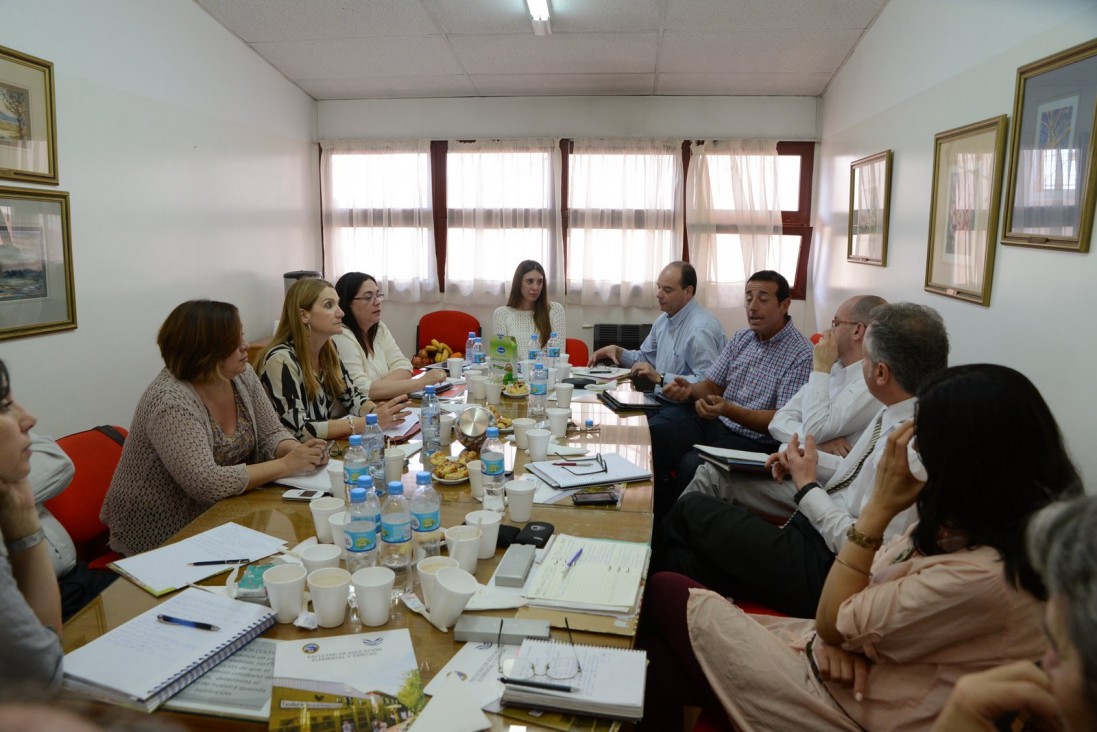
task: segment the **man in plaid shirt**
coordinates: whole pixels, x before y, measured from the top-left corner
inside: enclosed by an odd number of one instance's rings
[[[779,445],[768,433],[768,426],[775,413],[808,381],[813,362],[813,346],[795,327],[787,311],[791,303],[789,282],[780,274],[770,269],[753,273],[745,285],[745,305],[748,327],[735,333],[708,371],[703,381],[691,383],[680,377],[663,387],[663,396],[681,403],[667,406],[649,419],[655,476],[655,514],[657,523],[692,479],[701,460],[693,445],[697,444],[768,453],[774,452]]]

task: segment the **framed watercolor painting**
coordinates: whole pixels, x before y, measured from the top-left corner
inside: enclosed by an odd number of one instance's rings
[[[53,65],[49,62],[0,46],[0,178],[31,183],[58,185],[54,96]]]
[[[850,200],[847,257],[848,261],[882,266],[886,266],[890,207],[890,197],[892,150],[888,150],[855,161],[851,164],[850,185]]]

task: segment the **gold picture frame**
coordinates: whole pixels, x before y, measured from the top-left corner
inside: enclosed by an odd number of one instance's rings
[[[22,182],[54,185],[58,184],[53,63],[4,47],[0,45],[0,178]]]
[[[925,290],[989,307],[1002,184],[1007,126],[1007,115],[999,116],[940,133],[935,136],[935,148]]]
[[[854,161],[850,169],[850,197],[847,256],[847,261],[886,267],[890,208],[890,192],[892,169],[892,150],[885,151]]]
[[[1011,140],[1009,184],[1005,208],[1003,244],[1082,252],[1088,252],[1093,232],[1095,203],[1097,199],[1097,147],[1093,139],[1097,109],[1097,43],[1096,39],[1018,68]]]
[[[0,186],[0,341],[77,328],[73,268],[72,264],[69,193],[61,191],[16,188]]]

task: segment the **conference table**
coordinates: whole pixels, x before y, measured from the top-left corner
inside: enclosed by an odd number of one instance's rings
[[[316,533],[308,504],[282,500],[283,486],[274,485],[217,502],[169,541],[177,541],[231,521],[286,541],[289,549]],[[556,533],[648,543],[652,532],[652,482],[629,483],[624,489],[617,509],[600,507],[573,507],[570,502],[548,505],[534,504],[532,520],[552,523]],[[572,422],[580,427],[590,418],[599,428],[590,432],[569,430],[568,438],[559,442],[599,452],[616,452],[650,471],[651,467],[650,439],[645,416],[638,412],[616,414],[599,402],[572,402]],[[62,637],[65,652],[76,649],[152,607],[165,598],[157,598],[122,577],[64,625]],[[376,630],[407,628],[411,633],[422,680],[425,686],[464,644],[454,641],[452,632],[442,633],[416,613],[397,602],[388,623]],[[441,498],[442,525],[447,527],[464,523],[465,515],[479,506],[467,482],[452,486],[434,483]],[[265,724],[234,719],[163,711],[156,712],[192,730],[264,730]],[[276,624],[262,636],[280,640],[296,640],[351,633],[349,616],[340,627],[307,631],[290,624]],[[575,631],[575,643],[628,648],[634,639],[629,635]],[[533,721],[516,721],[503,716],[489,714],[493,730],[546,729]],[[500,549],[493,558],[479,561],[474,575],[481,584],[488,583],[504,551]],[[525,416],[526,400],[506,400],[496,408],[507,417]],[[414,485],[420,452],[411,457],[403,480],[409,495]],[[514,453],[515,475],[520,475],[528,458],[524,450]],[[599,618],[588,617],[586,627],[579,617],[578,627],[600,628]],[[514,617],[516,610],[491,610],[486,615]],[[566,632],[554,626],[552,632],[555,640],[567,640]],[[224,584],[224,573],[207,580],[203,584]],[[456,456],[463,448],[455,439],[448,448]],[[576,614],[568,613],[573,630],[576,626]],[[505,513],[503,524],[513,524]]]

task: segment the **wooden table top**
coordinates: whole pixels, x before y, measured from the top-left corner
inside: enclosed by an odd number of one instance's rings
[[[172,542],[232,521],[287,541],[290,547],[315,534],[308,504],[281,500],[282,486],[273,486],[218,502],[173,538]],[[532,519],[552,523],[557,533],[649,543],[652,529],[652,483],[648,481],[627,486],[620,509],[575,508],[569,504],[534,505]],[[62,640],[66,652],[76,649],[159,603],[163,598],[158,599],[125,579],[120,579],[64,625]],[[580,426],[589,417],[601,426],[600,432],[574,434],[566,442],[571,445],[586,445],[599,452],[618,452],[635,463],[650,468],[650,445],[648,428],[642,414],[617,415],[600,404],[572,403],[573,418]],[[408,628],[412,635],[423,683],[427,683],[464,644],[454,641],[451,633],[441,633],[420,616],[401,605],[394,606],[391,621],[380,629]],[[463,523],[465,514],[480,504],[471,494],[468,482],[455,486],[434,485],[442,499],[442,520],[445,527]],[[169,716],[191,730],[265,730],[265,724],[160,710],[155,714]],[[283,640],[351,633],[349,621],[337,628],[303,631],[290,624],[277,624],[263,636]],[[612,646],[629,646],[633,639],[626,636],[575,632],[577,643]],[[479,561],[475,575],[482,584],[488,582],[504,552],[500,549],[492,559]],[[500,405],[506,415],[521,416],[525,409],[525,402]],[[415,456],[404,478],[405,485],[412,487],[419,460]],[[503,717],[491,715],[494,730],[507,730],[512,722]],[[521,450],[515,461],[518,473],[525,463],[525,453]],[[492,610],[489,615],[514,615],[514,610]],[[208,580],[212,583],[223,583],[224,573]],[[456,442],[452,447],[454,455],[462,449]],[[524,722],[525,729],[542,729]],[[554,635],[564,639],[563,633],[554,630]]]

